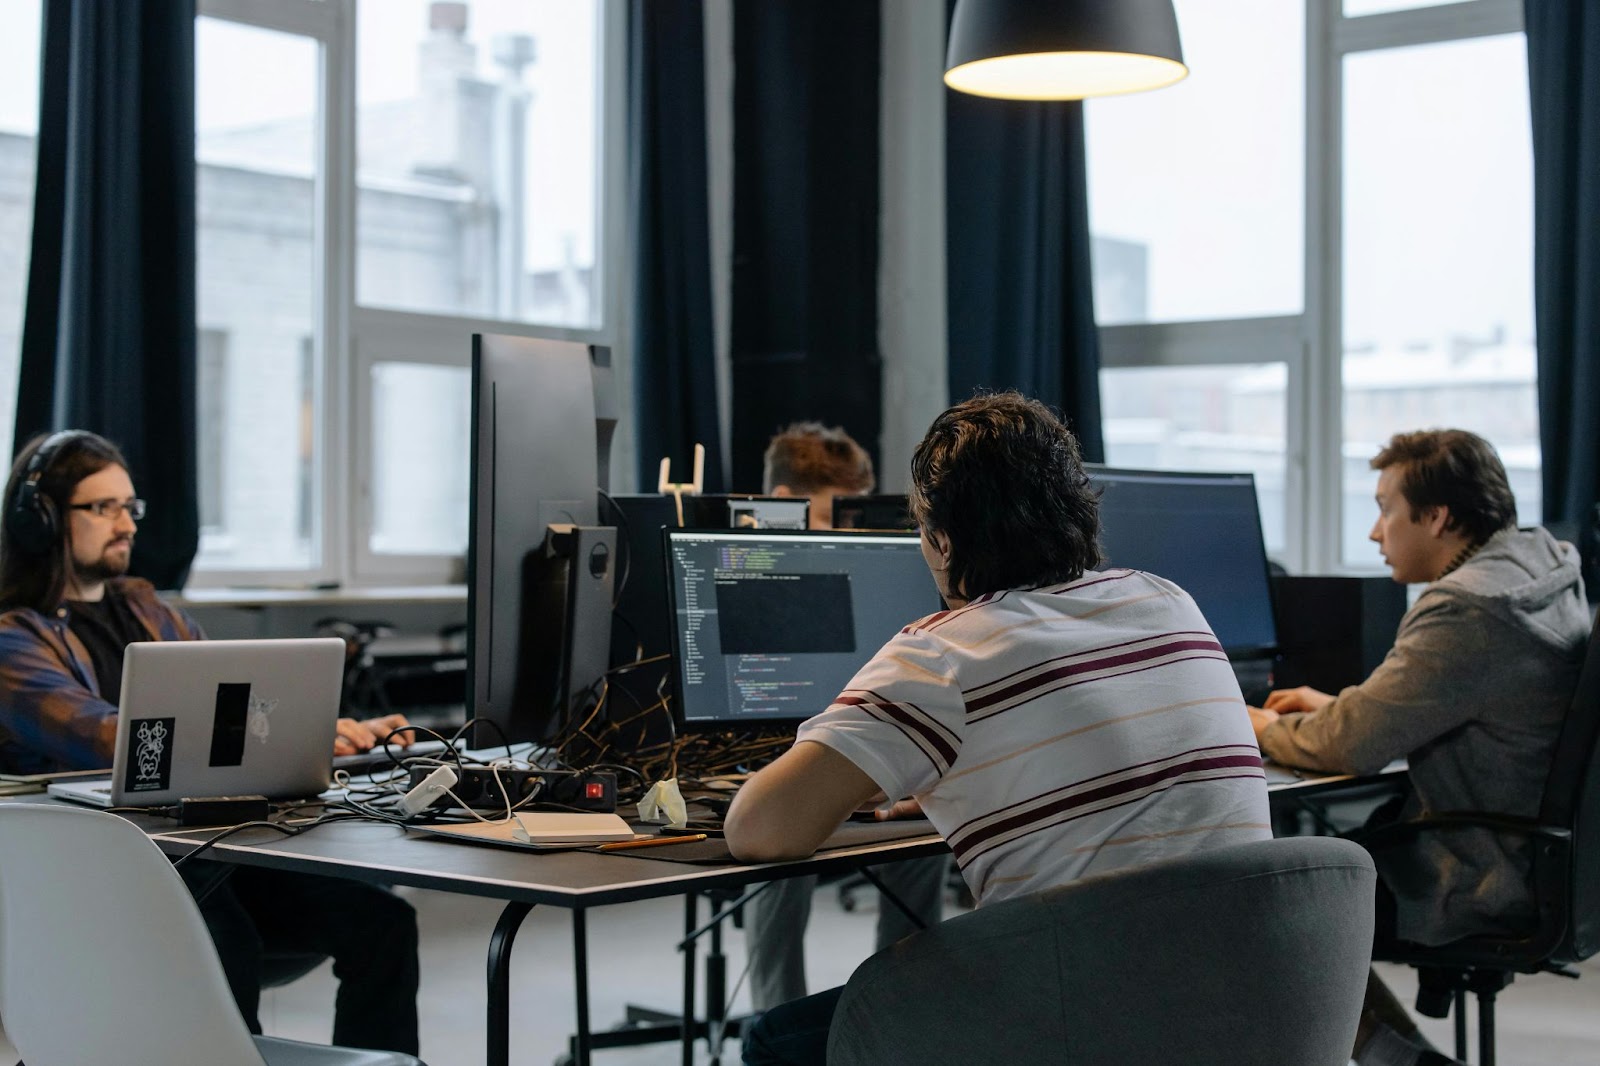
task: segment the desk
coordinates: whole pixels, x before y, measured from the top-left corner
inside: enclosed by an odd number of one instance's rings
[[[1274,835],[1293,835],[1299,832],[1297,820],[1301,811],[1309,813],[1319,822],[1319,832],[1334,832],[1315,806],[1315,800],[1361,800],[1392,795],[1405,787],[1408,777],[1408,763],[1398,758],[1373,775],[1327,774],[1297,770],[1267,761],[1264,766],[1267,776]]]
[[[509,1062],[509,962],[514,940],[523,919],[538,903],[566,908],[573,914],[576,1000],[576,1063],[585,1066],[590,1062],[591,1040],[587,987],[586,910],[591,907],[679,895],[689,896],[690,930],[699,893],[804,874],[822,874],[943,853],[945,842],[935,835],[840,848],[806,860],[775,864],[692,865],[649,858],[648,851],[606,855],[581,851],[534,854],[433,838],[385,824],[354,822],[331,823],[290,839],[266,829],[237,834],[210,849],[207,856],[219,861],[493,898],[507,903],[489,944],[487,983],[487,1061],[492,1066]],[[1301,796],[1369,786],[1378,778],[1398,781],[1405,764],[1397,762],[1375,777],[1305,775],[1275,767],[1269,768],[1269,794],[1277,804]],[[182,856],[216,833],[215,829],[173,830],[166,819],[131,816],[168,855]],[[696,962],[692,945],[685,953],[685,1064],[690,1061]],[[40,796],[13,802],[57,802]]]
[[[509,966],[511,949],[520,924],[535,904],[553,905],[572,911],[576,975],[576,1063],[586,1066],[592,1049],[587,996],[586,911],[591,907],[678,895],[689,896],[692,915],[699,892],[810,873],[821,874],[945,852],[943,839],[933,835],[840,848],[806,860],[775,864],[692,865],[648,858],[648,851],[607,855],[584,851],[533,853],[442,840],[375,823],[336,822],[289,839],[267,829],[240,833],[208,850],[207,857],[218,861],[480,896],[507,902],[491,939],[488,954],[487,1061],[493,1066],[509,1062]],[[162,819],[133,817],[165,853],[183,855],[217,832],[213,829],[171,830]],[[696,974],[693,948],[685,951],[685,1002],[692,1009]],[[690,1030],[685,1031],[685,1063],[691,1054]],[[692,1024],[692,1010],[685,1010],[685,1025]]]

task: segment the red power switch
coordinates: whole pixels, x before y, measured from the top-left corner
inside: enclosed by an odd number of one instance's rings
[[[605,788],[602,782],[595,781],[585,783],[584,788],[584,793],[585,799],[592,800],[602,800],[605,796]]]

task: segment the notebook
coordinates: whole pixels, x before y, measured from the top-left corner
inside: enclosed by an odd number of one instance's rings
[[[129,644],[125,651],[113,763],[110,777],[56,781],[47,788],[52,796],[97,806],[167,806],[184,797],[263,795],[271,799],[314,797],[328,787],[345,657],[345,643],[336,637],[303,639],[146,642]]]

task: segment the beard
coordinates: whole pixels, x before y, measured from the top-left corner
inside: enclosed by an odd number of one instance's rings
[[[125,575],[129,568],[132,542],[131,538],[126,541],[115,541],[108,545],[97,560],[87,564],[75,561],[73,567],[76,583],[80,585],[97,583]],[[110,548],[125,543],[130,550],[123,552],[113,553]]]

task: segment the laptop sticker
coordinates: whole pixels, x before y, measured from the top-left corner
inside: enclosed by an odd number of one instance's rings
[[[267,699],[253,694],[249,700],[248,733],[263,745],[267,744],[271,731],[271,716],[278,706],[279,701],[275,699]]]
[[[210,767],[223,767],[238,766],[242,763],[246,736],[247,717],[251,701],[249,683],[218,683],[216,693],[209,761]]]
[[[129,747],[124,787],[125,792],[165,791],[170,788],[175,718],[132,719],[129,724],[128,739]]]

